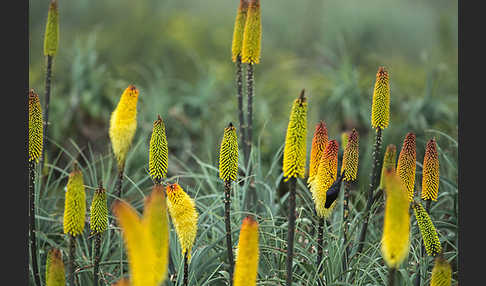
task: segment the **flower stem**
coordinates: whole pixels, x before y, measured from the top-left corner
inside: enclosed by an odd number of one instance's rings
[[[294,245],[295,223],[296,218],[295,214],[296,202],[295,203],[296,197],[296,178],[291,178],[290,181],[289,197],[288,220],[288,228],[287,247],[288,245],[287,254],[287,272],[286,285],[291,286],[292,282],[292,277],[293,251]]]
[[[370,184],[368,192],[368,199],[365,211],[364,212],[364,221],[362,229],[360,234],[357,252],[358,255],[363,249],[364,243],[366,236],[370,212],[374,199],[373,193],[377,186],[378,180],[378,175],[379,155],[381,147],[382,139],[382,130],[378,127],[376,130],[375,142],[372,155],[373,161]]]
[[[387,286],[393,286],[394,284],[396,268],[389,268],[389,270],[388,281]]]
[[[343,245],[345,245],[345,251],[343,257],[343,272],[345,272],[347,268],[349,256],[348,234],[348,229],[349,229],[348,225],[349,209],[349,198],[350,184],[347,180],[344,185],[344,189],[343,214],[343,236],[344,240]]]
[[[121,199],[122,193],[122,187],[124,174],[124,170],[125,164],[123,164],[119,170],[118,175],[117,186],[116,184],[117,195],[118,199]]]
[[[251,153],[253,125],[253,107],[254,85],[254,78],[253,65],[250,63],[247,68],[247,120],[246,145],[245,160],[246,160],[245,164],[248,169],[248,164]],[[250,174],[249,170],[247,174]]]
[[[245,146],[246,142],[246,130],[244,117],[243,106],[243,73],[241,59],[241,58],[240,54],[237,58],[236,63],[236,83],[237,91],[238,107],[239,127],[239,131],[241,135],[241,146],[243,146],[244,155],[245,163],[249,155],[245,152],[247,151]]]
[[[322,270],[322,265],[321,265],[323,257],[323,238],[325,222],[325,219],[319,217],[318,220],[319,220],[318,227],[317,247],[317,257],[318,273],[319,278]]]
[[[35,223],[35,162],[30,160],[29,165],[29,183],[30,205],[30,246],[32,266],[33,275],[35,283],[37,286],[41,285],[38,265],[37,258],[36,233],[35,232],[36,228]]]
[[[224,199],[225,207],[225,216],[226,238],[227,246],[229,265],[229,285],[232,285],[234,268],[234,261],[232,247],[231,227],[230,218],[231,196],[231,181],[229,180],[225,180],[225,186],[224,190],[225,194],[225,201]]]
[[[94,264],[93,272],[94,278],[94,286],[98,286],[99,279],[98,276],[100,259],[100,255],[101,239],[101,233],[97,233],[95,236],[95,245]]]
[[[188,251],[186,251],[186,253],[184,255],[184,270],[183,285],[186,286],[188,285]]]
[[[49,106],[50,100],[51,86],[52,64],[53,56],[49,55],[48,54],[47,59],[46,77],[45,86],[45,108],[44,106],[45,114],[44,119],[45,119],[44,123],[43,138],[43,149],[42,151],[43,153],[41,157],[41,161],[43,162],[44,156],[45,151],[46,153],[47,145],[48,130],[49,118]],[[43,166],[43,164],[40,165]]]
[[[75,237],[69,234],[68,233],[69,241],[69,247],[68,266],[68,285],[70,286],[74,286],[74,269],[75,249]]]

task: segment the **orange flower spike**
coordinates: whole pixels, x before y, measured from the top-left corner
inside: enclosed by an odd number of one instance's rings
[[[308,185],[310,186],[316,175],[318,170],[320,160],[325,149],[326,145],[328,141],[328,133],[326,124],[322,121],[316,125],[315,131],[313,137],[312,143],[310,163],[309,170]]]
[[[249,286],[256,285],[257,274],[259,258],[258,223],[251,217],[249,216],[242,220],[242,223],[236,255],[234,278],[234,286]]]
[[[344,150],[342,162],[341,174],[346,171],[344,179],[346,181],[352,181],[356,180],[357,176],[359,156],[359,133],[354,128],[350,134],[349,133],[348,141]]]
[[[439,163],[438,156],[437,147],[435,139],[430,139],[427,144],[423,163],[422,184],[422,189],[421,198],[425,200],[431,200],[435,201],[437,200],[439,184]]]
[[[397,172],[400,178],[406,187],[408,195],[409,201],[412,201],[414,196],[414,188],[416,168],[416,137],[414,133],[410,132],[406,135],[403,143],[402,148],[399,155],[397,166]]]
[[[311,188],[312,195],[314,200],[315,204],[316,211],[319,216],[324,218],[328,216],[332,210],[333,206],[327,209],[325,208],[326,196],[326,192],[336,179],[337,175],[339,145],[336,140],[330,140],[326,146],[319,165],[318,172],[314,181]]]

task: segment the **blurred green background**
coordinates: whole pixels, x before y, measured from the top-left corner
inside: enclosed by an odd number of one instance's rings
[[[261,63],[255,67],[255,144],[260,144],[261,167],[268,166],[283,143],[291,104],[302,88],[306,89],[309,101],[308,136],[309,148],[315,124],[320,120],[326,121],[330,138],[340,140],[342,131],[356,127],[360,133],[362,153],[360,160],[369,160],[373,134],[370,125],[371,98],[376,72],[380,65],[386,66],[390,74],[391,96],[391,123],[384,133],[384,144],[393,143],[400,147],[405,134],[410,131],[417,133],[418,159],[422,156],[426,140],[437,135],[439,145],[444,144],[439,133],[427,130],[435,129],[457,139],[458,97],[458,20],[457,1],[420,0],[320,1],[261,0],[263,30]],[[231,41],[238,0],[195,1],[191,0],[145,0],[137,1],[117,0],[91,1],[85,0],[69,1],[59,0],[60,26],[60,46],[54,61],[49,134],[52,140],[69,149],[73,149],[68,137],[85,150],[90,143],[94,151],[107,154],[111,151],[108,136],[109,117],[124,89],[133,83],[140,91],[137,135],[134,144],[140,143],[129,164],[143,166],[147,165],[148,143],[153,122],[158,114],[163,117],[167,128],[170,155],[191,166],[191,153],[216,167],[223,128],[231,121],[237,124],[237,108],[234,64],[231,60]],[[29,78],[31,87],[37,90],[43,100],[46,62],[42,49],[49,0],[30,1],[29,37],[30,41]],[[169,163],[169,175],[177,174],[179,165]],[[51,157],[59,152],[52,143],[48,150]],[[362,174],[367,180],[369,172]]]

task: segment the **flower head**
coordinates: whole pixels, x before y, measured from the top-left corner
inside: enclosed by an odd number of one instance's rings
[[[408,194],[409,202],[413,201],[414,194],[414,190],[416,167],[416,143],[415,139],[416,137],[414,133],[410,132],[406,135],[403,143],[402,148],[399,155],[397,166],[397,172],[406,187],[406,190]]]
[[[435,260],[433,269],[432,270],[432,275],[431,279],[430,286],[450,286],[451,284],[452,274],[452,270],[451,266],[447,260],[441,255],[439,255]]]
[[[29,114],[29,161],[33,161],[38,162],[42,154],[43,144],[43,121],[41,105],[40,103],[38,94],[32,89],[29,92],[28,104]]]
[[[259,259],[258,224],[252,217],[248,216],[243,220],[239,237],[239,240],[236,255],[235,270],[233,279],[234,281],[233,286],[249,286],[256,285],[257,272]]]
[[[236,132],[235,128],[232,123],[229,123],[228,127],[225,128],[223,138],[221,144],[219,162],[219,176],[221,179],[226,181],[229,180],[235,181],[237,177],[238,173],[238,144]]]
[[[396,169],[396,146],[393,144],[389,144],[386,149],[383,161],[381,175],[379,189],[384,189],[384,180],[385,174],[384,176],[385,171],[389,169],[393,170],[394,173]]]
[[[86,205],[86,197],[84,184],[83,177],[81,170],[80,171],[76,162],[73,169],[68,178],[67,189],[65,196],[64,221],[63,222],[64,233],[74,236],[81,234],[84,228],[85,223]]]
[[[45,56],[54,56],[57,52],[59,40],[59,20],[58,5],[57,0],[51,0],[49,7],[47,20],[44,41],[44,52]]]
[[[249,0],[247,16],[246,21],[244,28],[242,44],[242,63],[258,64],[260,60],[261,47],[262,27],[261,23],[260,0]]]
[[[371,123],[373,128],[377,128],[384,129],[388,126],[389,122],[390,112],[390,98],[389,77],[388,73],[384,67],[379,67],[378,71],[376,75],[376,80],[373,94],[372,103],[372,110]]]
[[[423,163],[422,182],[422,189],[421,198],[425,200],[431,200],[435,201],[437,200],[439,184],[439,163],[438,156],[437,147],[435,139],[431,139],[427,142],[426,149]]]
[[[92,202],[90,210],[90,226],[92,233],[103,233],[107,229],[108,225],[108,212],[106,192],[101,184],[95,191]]]
[[[355,128],[349,135],[348,142],[345,147],[343,155],[341,173],[345,172],[346,170],[344,180],[347,181],[352,181],[356,180],[357,176],[359,157],[359,135]]]
[[[153,129],[150,141],[149,148],[149,171],[152,178],[154,182],[159,183],[162,179],[166,177],[167,172],[168,160],[168,145],[165,130],[165,126],[162,119],[159,114],[157,120],[153,124]]]
[[[312,144],[309,170],[308,185],[310,186],[316,175],[318,170],[320,160],[325,148],[328,141],[328,133],[326,125],[322,120],[316,126],[313,137]]]
[[[62,258],[62,253],[58,248],[54,248],[48,251],[46,262],[46,281],[45,286],[66,286],[65,277],[65,273],[64,264]]]
[[[242,49],[243,35],[246,21],[247,17],[248,7],[248,0],[241,0],[237,11],[234,28],[232,44],[232,62],[236,62],[237,58],[241,56]]]
[[[413,202],[412,206],[422,237],[425,247],[426,251],[429,256],[435,256],[442,252],[440,241],[436,230],[430,217],[426,211],[420,203]]]

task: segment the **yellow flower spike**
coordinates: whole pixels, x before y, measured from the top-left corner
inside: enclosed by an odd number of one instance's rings
[[[348,142],[344,150],[342,162],[341,175],[345,170],[344,181],[352,181],[356,180],[357,176],[359,156],[359,135],[355,128],[349,135]]]
[[[373,94],[372,103],[372,110],[371,123],[373,128],[377,128],[384,129],[388,126],[389,122],[390,112],[390,96],[389,77],[388,73],[384,67],[379,67],[378,71],[376,75],[376,80]]]
[[[386,195],[385,212],[384,216],[383,231],[381,242],[381,253],[387,265],[391,268],[397,268],[403,261],[409,253],[410,239],[410,221],[409,206],[410,204],[407,198],[405,187],[396,173],[392,169],[387,169],[384,174],[385,189]]]
[[[237,10],[236,18],[234,28],[232,44],[232,61],[235,62],[239,56],[241,56],[242,49],[243,35],[247,16],[248,8],[248,0],[240,0],[239,6]]]
[[[155,258],[153,269],[156,279],[159,279],[160,283],[166,279],[168,269],[169,253],[169,232],[166,197],[163,190],[163,186],[157,184],[153,187],[151,195],[146,198],[142,223],[149,232],[149,236],[152,243],[152,252]]]
[[[234,286],[249,286],[256,285],[259,258],[258,223],[248,215],[242,222],[236,256],[235,269],[233,283]]]
[[[59,40],[59,20],[58,5],[57,0],[51,0],[49,7],[47,20],[44,41],[44,56],[54,56],[57,52]]]
[[[153,271],[149,271],[154,268],[155,262],[155,258],[152,241],[150,237],[148,228],[144,227],[139,216],[133,208],[127,203],[117,200],[113,205],[113,213],[117,218],[123,234],[124,241],[127,251],[127,255],[129,263],[129,269],[131,284],[134,286],[154,286],[158,285],[159,281]]]
[[[431,279],[430,286],[450,286],[451,284],[452,274],[452,270],[451,266],[447,260],[441,255],[439,255],[435,260],[433,269],[432,270],[432,275]]]
[[[197,228],[198,214],[196,210],[194,200],[176,183],[167,186],[166,190],[167,196],[167,206],[181,246],[183,257],[187,251],[188,262],[191,257],[191,251],[197,232]]]
[[[260,5],[260,0],[249,0],[247,16],[243,34],[242,51],[242,63],[258,64],[260,60],[262,31]]]
[[[95,191],[90,209],[90,225],[91,233],[103,233],[107,229],[108,225],[108,210],[107,203],[106,190],[100,185]]]
[[[330,140],[326,146],[325,150],[321,157],[317,174],[311,187],[312,196],[315,204],[316,211],[318,216],[322,218],[327,218],[330,214],[335,205],[336,201],[328,208],[325,208],[326,197],[326,193],[330,186],[333,184],[337,177],[338,154],[339,150],[339,143],[335,140]]]
[[[236,130],[232,123],[230,123],[226,129],[225,127],[223,138],[221,144],[219,162],[219,176],[222,180],[227,181],[229,180],[234,181],[237,179],[238,171],[238,143],[237,139]]]
[[[422,189],[421,198],[425,200],[431,200],[435,201],[437,200],[439,184],[439,164],[437,148],[435,139],[431,139],[427,142],[426,149],[423,163],[422,182]]]
[[[384,189],[384,174],[387,169],[392,169],[394,173],[396,170],[396,146],[393,144],[389,144],[386,149],[383,161],[381,174],[380,181],[379,189]]]
[[[37,163],[42,154],[43,144],[43,122],[42,111],[40,102],[38,94],[32,89],[29,92],[28,104],[29,114],[29,162],[34,161]]]
[[[46,262],[46,277],[45,275],[46,280],[45,285],[48,286],[66,286],[64,264],[62,258],[62,254],[60,250],[55,247],[48,252]]]
[[[159,114],[157,120],[153,124],[153,129],[150,141],[149,148],[149,172],[151,176],[153,181],[157,184],[161,182],[162,178],[165,178],[167,173],[168,159],[168,145],[166,136],[165,127],[164,123]]]
[[[316,126],[313,137],[311,151],[309,171],[309,175],[307,183],[309,187],[310,187],[318,171],[319,163],[328,141],[328,131],[326,125],[322,120]]]
[[[127,249],[131,285],[134,286],[144,285],[149,286],[154,286],[158,285],[165,280],[167,274],[168,262],[168,248],[169,242],[168,223],[165,198],[162,185],[155,185],[151,193],[146,199],[144,205],[144,213],[142,219],[129,204],[121,201],[116,201],[113,206],[113,212],[117,218],[123,231],[124,242]]]
[[[283,163],[284,181],[288,181],[292,177],[298,178],[296,177],[304,178],[306,161],[306,146],[307,124],[307,101],[304,94],[305,90],[302,90],[299,97],[294,102],[292,107],[287,130],[283,158]]]
[[[80,170],[75,162],[73,170],[70,174],[68,180],[67,186],[67,190],[65,194],[65,199],[64,218],[63,225],[64,233],[76,236],[82,233],[84,228],[85,223],[86,207],[86,197],[82,171]]]
[[[413,201],[414,194],[414,190],[416,167],[416,138],[414,133],[410,132],[406,134],[398,159],[397,168],[397,172],[405,186],[408,194],[409,202]]]
[[[425,247],[426,251],[429,256],[435,256],[442,252],[442,248],[440,242],[436,229],[430,217],[420,203],[413,202],[412,206],[422,237]]]
[[[137,126],[137,105],[139,93],[135,86],[129,85],[122,94],[119,102],[112,114],[110,119],[109,136],[112,144],[113,152],[117,160],[118,168],[120,171],[124,166],[126,156],[130,148]]]

